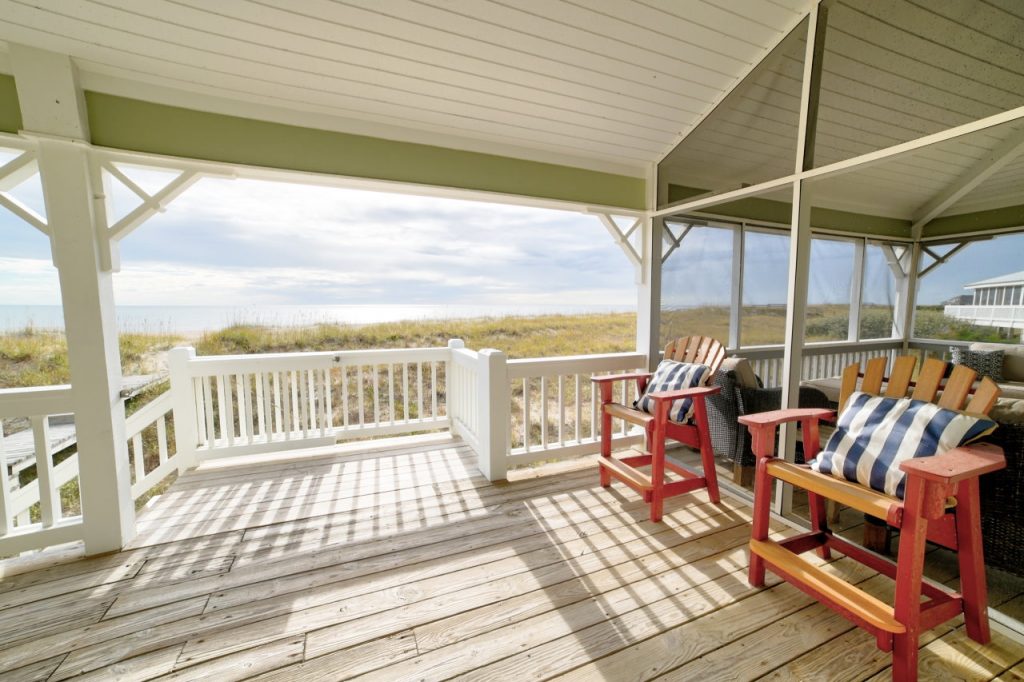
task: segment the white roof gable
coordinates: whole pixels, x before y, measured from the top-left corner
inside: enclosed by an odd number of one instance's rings
[[[965,288],[981,288],[998,285],[1009,285],[1024,284],[1024,271],[1012,273],[980,281],[965,285]]]

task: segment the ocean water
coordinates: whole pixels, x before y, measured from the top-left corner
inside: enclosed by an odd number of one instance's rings
[[[598,305],[449,305],[263,305],[241,306],[117,306],[118,325],[121,331],[155,333],[193,333],[219,329],[235,324],[257,324],[269,326],[307,326],[322,323],[363,324],[392,321],[540,315],[547,314],[578,314],[612,312],[629,312],[632,308]],[[0,332],[19,330],[29,326],[39,329],[63,329],[63,312],[60,306],[34,305],[0,305]]]

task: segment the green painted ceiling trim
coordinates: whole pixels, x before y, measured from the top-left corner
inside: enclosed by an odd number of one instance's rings
[[[933,237],[975,232],[994,229],[1024,227],[1024,204],[946,217],[939,217],[926,224],[923,231],[923,237]]]
[[[19,101],[13,76],[0,74],[0,132],[17,133],[22,129],[22,121]]]
[[[645,199],[645,181],[641,178],[480,153],[281,124],[169,106],[93,92],[85,92],[93,144],[106,147],[237,164],[493,192],[643,210]]]
[[[911,234],[911,223],[907,220],[815,207],[811,213],[811,224],[817,228],[857,233],[872,236],[909,238]],[[706,212],[724,216],[748,220],[787,224],[792,223],[791,203],[754,197],[726,203],[709,208]],[[669,185],[668,191],[670,203],[705,193],[706,191],[684,186]]]

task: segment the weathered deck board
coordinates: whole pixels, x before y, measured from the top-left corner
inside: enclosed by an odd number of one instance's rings
[[[513,483],[491,485],[474,471],[472,454],[463,444],[435,436],[330,450],[214,463],[184,475],[143,514],[142,533],[132,547],[116,555],[75,561],[63,554],[56,565],[4,576],[0,596],[0,674],[13,679],[153,679],[212,679],[323,680],[348,679],[592,679],[797,678],[862,679],[887,674],[888,659],[868,635],[769,574],[768,588],[755,590],[746,583],[749,505],[729,497],[716,506],[700,493],[672,498],[660,525],[646,520],[647,507],[631,490],[599,487],[593,459],[523,471]],[[1015,678],[1024,662],[1024,648],[999,627],[992,646],[976,647],[957,619],[922,636],[922,677]],[[825,563],[825,569],[856,582],[882,598],[891,594],[891,582],[843,558]],[[992,597],[1014,614],[1024,609],[1024,582],[1002,577],[992,585]],[[933,578],[955,582],[955,564],[934,552]],[[15,571],[42,564],[18,562]],[[774,533],[793,532],[780,524]]]

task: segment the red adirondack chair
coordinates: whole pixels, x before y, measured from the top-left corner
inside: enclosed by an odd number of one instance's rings
[[[638,395],[643,396],[653,373],[644,372],[591,377],[600,390],[602,425],[600,471],[601,486],[609,487],[613,476],[640,493],[650,505],[651,521],[660,521],[663,514],[664,499],[706,487],[711,501],[718,504],[720,499],[705,403],[705,396],[720,392],[718,386],[703,386],[648,394],[655,402],[654,414],[612,401],[612,389],[615,382],[635,379]],[[665,348],[664,359],[708,365],[710,377],[717,371],[725,357],[725,349],[718,341],[709,337],[691,336],[671,341]],[[645,430],[646,450],[633,449],[629,455],[621,458],[611,457],[612,417],[642,426]],[[669,438],[699,450],[702,462],[703,475],[665,457],[665,441]],[[674,401],[687,397],[692,399],[694,408],[692,423],[681,423],[669,420],[669,410]],[[666,481],[665,468],[682,476],[682,480]],[[648,465],[652,468],[649,475],[635,467]]]
[[[979,507],[979,476],[1006,467],[1001,449],[990,445],[967,445],[936,456],[905,460],[899,467],[906,475],[903,500],[775,457],[775,429],[784,422],[800,422],[807,462],[819,455],[819,420],[834,418],[833,411],[820,409],[789,409],[744,416],[738,420],[750,429],[757,461],[749,581],[754,586],[764,586],[766,567],[874,635],[881,650],[893,652],[893,679],[917,680],[918,634],[963,612],[969,637],[982,644],[990,641]],[[862,393],[903,398],[912,387],[912,398],[935,403],[947,409],[964,411],[986,416],[1000,392],[995,383],[986,377],[969,399],[976,372],[964,366],[956,366],[945,385],[941,385],[947,363],[931,358],[924,363],[916,382],[911,381],[916,357],[897,357],[890,376],[884,379],[885,357],[870,361],[861,376],[857,363],[844,370],[839,404],[843,407],[863,375]],[[825,500],[852,507],[900,529],[898,556],[894,562],[834,535],[827,526]],[[768,539],[772,479],[779,479],[808,491],[812,531],[778,542]],[[828,559],[832,549],[895,579],[895,604],[889,605],[800,557],[811,549]],[[959,552],[960,592],[950,590],[922,581],[926,539]]]

